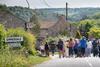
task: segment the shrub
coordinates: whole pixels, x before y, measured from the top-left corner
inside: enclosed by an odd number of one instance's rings
[[[4,43],[4,40],[6,36],[6,32],[4,26],[0,24],[0,49],[2,45],[3,47]]]
[[[79,39],[83,36],[81,34],[77,29],[75,38],[79,38]]]
[[[92,27],[88,33],[90,35],[94,36],[96,38],[100,38],[100,28],[94,27],[93,28]]]
[[[30,52],[28,53],[35,54],[35,52],[36,52],[34,48],[35,48],[35,43],[36,41],[35,36],[34,36],[30,33],[29,32],[25,32],[24,30],[20,28],[15,28],[17,29],[10,29],[7,31],[7,35],[8,37],[12,37],[16,36],[19,37],[23,37],[24,42],[23,40],[22,45],[22,47],[26,47],[24,48],[26,49]]]
[[[3,49],[5,48],[1,48],[0,51],[0,67],[28,67],[29,65],[28,60],[27,62],[27,58],[25,58],[21,53],[17,54],[19,53],[16,53],[16,51],[11,51],[10,51],[8,47],[7,48]],[[18,52],[19,52],[21,51],[17,51]]]

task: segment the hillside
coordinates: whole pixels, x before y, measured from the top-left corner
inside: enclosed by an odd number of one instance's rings
[[[33,17],[32,16],[36,13],[32,11],[34,10],[30,9],[17,6],[14,7],[8,7],[9,10],[14,14],[20,18],[28,22],[31,20],[29,19]]]
[[[80,21],[81,20],[88,19],[89,17],[89,20],[91,16],[97,13],[100,13],[100,8],[68,8],[68,20],[74,22]],[[47,9],[37,9],[36,11],[39,17],[41,18],[42,16],[42,19],[48,19],[53,18],[53,19],[57,18],[57,16],[61,14],[66,15],[66,9],[64,8],[51,8]]]
[[[44,9],[34,9],[36,10],[21,7],[17,6],[13,7],[8,7],[9,10],[14,14],[20,18],[28,22],[29,22],[30,18],[32,18],[33,14],[37,14],[35,15],[38,16],[39,21],[40,20],[51,20],[56,21],[59,15],[64,14],[62,15],[66,15],[66,9],[64,8],[50,8],[46,9],[48,8]],[[93,18],[94,19],[99,18],[100,12],[100,8],[68,8],[68,21],[75,22],[86,19],[92,19]]]

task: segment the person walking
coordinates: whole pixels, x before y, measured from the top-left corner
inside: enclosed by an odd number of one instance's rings
[[[53,57],[55,53],[56,46],[54,42],[55,41],[52,41],[48,44],[50,45],[50,49],[52,54]]]
[[[42,43],[40,46],[41,56],[44,56],[45,55],[45,51],[44,46]]]
[[[69,43],[69,57],[72,57],[73,55],[73,50],[75,42],[74,41],[72,38],[70,38]]]
[[[65,53],[66,59],[69,55],[69,40],[65,41]]]
[[[78,57],[78,53],[79,47],[78,49],[79,43],[79,39],[76,38],[75,40],[74,51],[75,57]]]
[[[98,46],[97,39],[94,39],[92,43],[93,47],[93,56],[96,57],[98,56]]]
[[[85,37],[83,35],[83,37],[80,41],[80,45],[81,57],[85,57],[85,50],[87,46],[87,43],[85,42],[87,42]]]
[[[91,55],[92,45],[92,41],[88,39],[87,42],[87,46],[85,54],[86,52],[85,56],[87,57],[90,57]]]
[[[62,40],[60,39],[59,39],[57,47],[58,47],[59,54],[59,58],[64,57],[64,44]]]
[[[98,39],[98,43],[99,51],[99,58],[100,56],[100,39]]]
[[[49,56],[49,46],[47,42],[46,41],[45,48],[45,52],[46,56]]]

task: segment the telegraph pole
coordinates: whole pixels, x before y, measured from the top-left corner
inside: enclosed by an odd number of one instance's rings
[[[68,19],[68,3],[66,1],[66,22]]]
[[[24,25],[25,25],[25,31],[28,31],[27,23],[28,24],[26,21]],[[28,0],[26,0],[28,6],[28,10],[30,8],[30,4],[29,4]]]
[[[30,8],[30,4],[29,4],[28,0],[26,0],[27,4],[28,4],[28,8]]]

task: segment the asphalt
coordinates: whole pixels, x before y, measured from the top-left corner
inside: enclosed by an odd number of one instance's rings
[[[54,55],[56,56],[50,56],[52,59],[49,61],[45,62],[41,64],[36,65],[35,67],[100,67],[100,58],[98,57],[92,57],[78,58],[59,58],[58,55]]]

